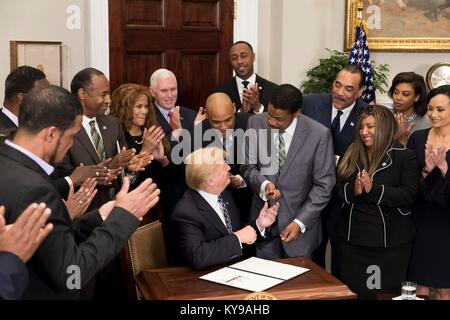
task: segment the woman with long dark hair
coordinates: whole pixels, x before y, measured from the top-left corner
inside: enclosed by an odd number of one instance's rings
[[[337,250],[341,280],[362,299],[375,298],[376,289],[391,291],[399,289],[402,281],[406,279],[412,241],[414,236],[414,227],[410,215],[418,187],[418,178],[415,154],[395,140],[397,127],[394,116],[390,110],[382,106],[374,105],[363,109],[358,119],[357,130],[352,143],[340,161],[337,168],[337,191],[343,202],[343,209],[337,228],[338,245]]]

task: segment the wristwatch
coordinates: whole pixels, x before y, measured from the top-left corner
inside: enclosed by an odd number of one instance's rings
[[[450,62],[441,62],[435,64],[431,66],[427,73],[426,78],[427,84],[430,90],[443,85],[449,85],[450,83]]]

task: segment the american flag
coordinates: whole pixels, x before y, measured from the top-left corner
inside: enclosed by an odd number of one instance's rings
[[[373,80],[371,62],[369,52],[367,37],[363,27],[360,24],[356,29],[356,33],[355,42],[354,46],[350,54],[348,62],[350,64],[356,64],[361,67],[365,75],[365,88],[361,97],[365,102],[369,103],[375,100],[375,88]]]

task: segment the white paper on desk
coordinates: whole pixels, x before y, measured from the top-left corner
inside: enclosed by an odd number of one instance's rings
[[[284,282],[284,280],[269,277],[240,270],[233,269],[226,267],[203,276],[199,278],[205,280],[206,280],[250,291],[257,292],[263,291],[280,283]]]
[[[310,270],[308,269],[294,266],[253,257],[232,265],[218,270],[200,277],[200,279],[206,280],[234,287],[250,291],[257,292],[263,291]]]
[[[255,257],[252,257],[247,259],[229,266],[230,268],[242,270],[247,271],[285,280],[285,281],[299,275],[309,271],[309,269],[278,262],[263,259]]]

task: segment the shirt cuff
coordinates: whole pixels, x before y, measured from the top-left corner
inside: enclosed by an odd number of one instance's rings
[[[69,187],[73,186],[73,182],[69,176],[67,176],[63,178],[67,181],[67,182],[69,186]]]
[[[265,238],[265,236],[266,228],[260,228],[260,227],[257,222],[257,220],[255,223],[258,230],[261,236]]]
[[[305,233],[306,229],[306,227],[300,220],[296,219],[294,219],[294,222],[298,224],[300,226],[301,232],[301,233]]]
[[[262,104],[260,104],[260,109],[258,111],[254,111],[255,114],[259,114],[264,112],[264,105]]]
[[[265,203],[267,200],[267,198],[265,193],[265,189],[268,183],[270,183],[270,181],[269,180],[265,180],[262,184],[260,190],[260,197]]]

